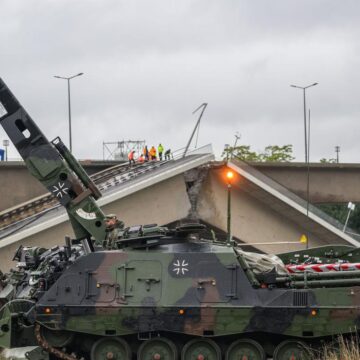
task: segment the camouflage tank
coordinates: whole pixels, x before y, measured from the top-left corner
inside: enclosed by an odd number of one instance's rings
[[[359,249],[345,246],[331,246],[271,256],[248,253],[241,250],[234,244],[202,239],[203,225],[189,224],[172,229],[153,224],[126,228],[114,215],[105,216],[95,201],[102,195],[58,137],[50,144],[4,83],[0,79],[0,122],[24,159],[31,172],[51,192],[66,189],[58,198],[67,211],[75,234],[75,239],[66,238],[64,245],[48,249],[36,247],[20,247],[13,258],[17,261],[16,269],[0,277],[0,346],[6,348],[36,346],[26,354],[26,359],[35,360],[57,358],[69,360],[83,359],[152,360],[262,360],[271,355],[276,360],[309,359],[308,348],[316,348],[340,335],[357,334],[360,317],[360,271],[355,269],[360,257]],[[304,266],[304,264],[348,264],[348,269],[320,274],[307,269],[297,272],[288,266]]]

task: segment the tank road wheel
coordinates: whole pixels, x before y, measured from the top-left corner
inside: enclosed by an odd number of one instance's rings
[[[41,327],[41,334],[42,336],[51,346],[56,347],[64,347],[71,343],[74,337],[74,333],[66,331],[60,330],[53,330],[43,327]]]
[[[280,343],[276,348],[273,355],[273,360],[309,360],[310,356],[309,352],[305,343],[299,341],[291,340],[287,340]]]
[[[243,339],[235,341],[231,344],[226,353],[226,360],[266,360],[266,354],[262,346],[257,342],[253,340],[249,339]]]
[[[142,343],[138,351],[138,355],[137,360],[174,360],[178,359],[178,352],[177,348],[173,342],[165,338],[158,337],[160,338],[149,339]]]
[[[193,339],[187,343],[184,347],[182,351],[181,358],[183,360],[221,360],[221,352],[220,348],[213,340],[209,339]]]
[[[103,338],[95,342],[92,347],[91,352],[91,360],[130,360],[132,353],[130,348],[126,341],[122,339],[113,337]]]

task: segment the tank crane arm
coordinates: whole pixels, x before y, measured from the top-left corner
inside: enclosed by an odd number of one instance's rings
[[[66,209],[77,240],[87,239],[88,251],[92,250],[91,236],[99,245],[106,237],[106,217],[95,201],[101,197],[101,193],[82,167],[58,136],[51,143],[48,140],[9,89],[0,77],[0,123],[25,162],[31,174],[43,184],[57,199]]]

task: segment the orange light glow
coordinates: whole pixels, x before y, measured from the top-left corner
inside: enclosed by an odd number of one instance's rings
[[[234,175],[235,174],[231,171],[228,171],[226,175],[226,176],[229,180],[233,179]]]
[[[185,311],[184,309],[180,309],[179,312],[180,315],[184,315]]]
[[[51,314],[51,309],[49,308],[45,308],[44,312],[47,314]]]
[[[317,311],[316,310],[312,310],[311,313],[312,316],[316,316],[317,315]]]

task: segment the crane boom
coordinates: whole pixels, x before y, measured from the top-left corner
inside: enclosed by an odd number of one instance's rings
[[[51,143],[38,127],[0,77],[0,123],[25,162],[31,174],[43,184],[57,199],[66,209],[76,238],[80,240],[88,239],[88,246],[92,250],[91,236],[99,245],[106,237],[106,217],[95,201],[101,197],[101,193],[82,167],[58,136]]]

